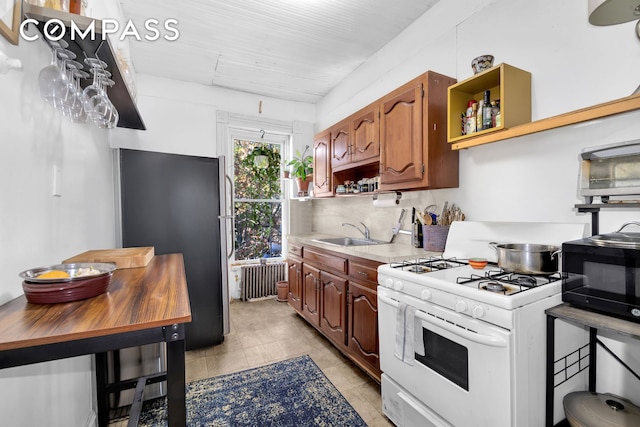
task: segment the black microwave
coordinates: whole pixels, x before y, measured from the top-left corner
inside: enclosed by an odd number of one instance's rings
[[[591,238],[587,238],[579,240],[562,243],[562,300],[576,306],[610,315],[640,322],[640,249],[610,245],[603,246]]]

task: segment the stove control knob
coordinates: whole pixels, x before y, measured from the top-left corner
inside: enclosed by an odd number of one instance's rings
[[[404,287],[404,283],[400,281],[396,281],[394,284],[394,289],[398,291],[402,290]]]
[[[427,289],[423,289],[421,293],[421,298],[424,300],[429,300],[432,298],[432,294],[431,290]]]
[[[393,279],[389,278],[386,278],[383,283],[384,286],[388,288],[392,288],[393,286]]]
[[[485,311],[484,307],[480,305],[477,305],[473,307],[472,312],[472,316],[475,318],[480,318],[484,316],[485,312]]]
[[[458,312],[464,312],[467,308],[467,303],[463,300],[458,300],[455,305],[455,311]]]

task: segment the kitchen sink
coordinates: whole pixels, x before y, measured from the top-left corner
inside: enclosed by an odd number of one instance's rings
[[[314,241],[335,245],[342,246],[363,246],[372,245],[387,244],[388,242],[372,239],[357,238],[345,237],[337,237],[335,238],[328,238],[314,239]]]

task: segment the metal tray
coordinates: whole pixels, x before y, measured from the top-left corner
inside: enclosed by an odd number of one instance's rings
[[[19,273],[19,277],[30,283],[43,284],[62,283],[75,282],[92,278],[103,277],[101,276],[111,275],[116,268],[115,263],[71,263],[69,264],[58,264],[30,269]],[[70,277],[66,278],[51,278],[41,279],[36,276],[52,270],[57,270],[66,271]],[[98,273],[91,275],[77,276],[78,272],[81,268],[89,268],[91,267],[99,271]]]

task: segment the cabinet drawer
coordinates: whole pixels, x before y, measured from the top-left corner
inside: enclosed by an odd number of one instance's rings
[[[289,243],[288,251],[290,255],[294,255],[300,258],[304,257],[303,256],[303,247],[299,245],[293,243]]]
[[[310,262],[314,264],[321,264],[332,269],[337,272],[342,273],[347,273],[347,260],[344,258],[312,249],[313,248],[307,248],[304,250],[304,254],[303,258],[305,262]]]
[[[367,264],[355,261],[349,261],[349,277],[355,280],[361,281],[365,281],[377,284],[377,265],[373,264]]]

